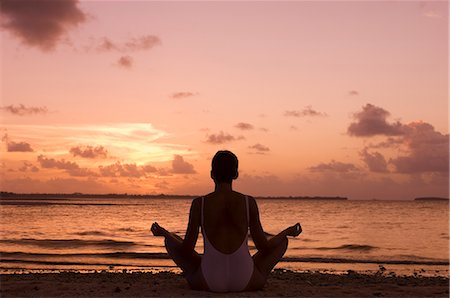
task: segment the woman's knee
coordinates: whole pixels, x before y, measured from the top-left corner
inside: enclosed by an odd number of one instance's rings
[[[165,246],[170,255],[171,252],[177,251],[181,244],[181,242],[174,238],[170,237],[165,237]]]
[[[286,236],[281,242],[276,249],[276,251],[280,254],[282,255],[279,257],[282,257],[286,251],[288,246],[288,240]]]
[[[288,246],[288,242],[289,242],[287,237],[286,236],[280,244],[281,247],[285,250],[286,250]]]

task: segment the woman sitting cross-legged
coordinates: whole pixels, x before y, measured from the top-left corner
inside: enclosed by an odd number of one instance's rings
[[[287,228],[269,240],[266,237],[260,222],[258,209],[255,199],[251,197],[232,190],[232,181],[238,177],[238,159],[231,151],[218,151],[213,159],[212,164],[211,177],[215,183],[215,188],[214,192],[199,198],[194,199],[191,206],[185,240],[175,234],[168,231],[155,222],[150,229],[155,236],[165,236],[165,245],[169,255],[182,270],[191,288],[197,290],[205,290],[217,292],[235,292],[261,289],[265,284],[269,274],[276,264],[280,261],[288,246],[287,236],[298,236],[302,231],[299,223]],[[194,249],[196,244],[200,226],[203,235],[204,243],[204,253],[202,257]],[[248,247],[248,228],[258,251],[255,255],[251,256]]]

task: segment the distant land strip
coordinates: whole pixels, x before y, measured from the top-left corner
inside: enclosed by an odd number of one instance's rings
[[[414,199],[416,201],[449,201],[449,198],[439,197],[419,197]]]
[[[177,199],[193,199],[201,196],[198,195],[189,195],[149,194],[145,194],[141,195],[137,194],[129,194],[125,193],[121,194],[114,193],[110,194],[86,194],[75,192],[77,193],[28,193],[20,194],[22,193],[5,192],[1,191],[0,194],[0,199],[48,199],[71,198],[122,198],[141,199],[145,199],[149,198],[154,199],[170,198]],[[275,196],[259,197],[258,195],[257,199],[277,199],[300,200],[348,200],[348,197],[330,196]]]

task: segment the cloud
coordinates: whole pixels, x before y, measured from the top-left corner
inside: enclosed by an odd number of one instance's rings
[[[24,172],[30,171],[33,172],[38,172],[39,170],[39,168],[38,168],[29,162],[25,161],[23,162],[23,166],[19,168],[19,171]]]
[[[48,158],[43,155],[38,155],[37,160],[40,164],[42,168],[51,168],[65,170],[70,176],[81,177],[93,176],[97,176],[97,174],[90,170],[86,168],[82,168],[77,164],[74,162],[67,161],[63,159],[61,160],[57,160],[53,158]]]
[[[195,154],[195,150],[189,148],[189,146],[183,143],[173,143],[163,139],[168,135],[166,132],[155,127],[149,123],[112,123],[110,124],[83,124],[66,126],[62,125],[10,124],[7,125],[8,133],[15,136],[15,141],[22,140],[29,142],[35,150],[43,150],[45,156],[56,156],[60,155],[63,148],[68,152],[70,148],[79,146],[81,144],[101,144],[108,145],[108,156],[126,156],[127,163],[146,164],[156,162],[160,163],[170,161],[175,154],[185,156]]]
[[[129,69],[134,65],[134,61],[132,57],[128,54],[133,53],[139,51],[143,51],[150,50],[156,46],[161,44],[160,38],[154,35],[145,35],[137,37],[132,37],[125,41],[120,42],[114,41],[107,37],[103,37],[100,41],[93,39],[92,44],[84,48],[88,52],[94,51],[99,52],[117,52],[122,54],[116,63],[118,66]]]
[[[1,0],[1,11],[3,18],[2,27],[11,33],[20,40],[24,44],[30,46],[37,47],[44,51],[53,50],[56,46],[67,33],[70,28],[75,27],[87,20],[84,12],[77,7],[79,0],[19,0]]]
[[[7,144],[7,151],[10,152],[34,152],[34,151],[29,143],[23,142],[16,142],[8,141]]]
[[[116,163],[105,166],[99,166],[100,175],[104,177],[126,177],[137,178],[144,177],[148,174],[157,172],[156,168],[150,165],[139,166],[133,163],[127,164],[121,164],[120,162],[116,162]]]
[[[413,173],[436,172],[443,173],[448,175],[449,171],[449,134],[443,134],[435,130],[433,126],[424,122],[413,122],[405,126],[403,140],[403,144],[407,151],[406,155],[400,156],[390,159],[389,163],[393,164],[397,172],[404,173]]]
[[[241,136],[237,137],[234,137],[234,136],[227,133],[225,133],[222,131],[220,131],[220,132],[216,134],[212,134],[208,136],[206,141],[207,143],[216,144],[221,144],[238,140],[241,140],[245,138]]]
[[[175,99],[182,99],[195,96],[199,94],[198,93],[190,92],[175,92],[170,95],[170,98]]]
[[[77,192],[88,193],[111,193],[118,190],[111,189],[112,184],[104,184],[99,181],[92,178],[83,179],[71,178],[54,178],[47,180],[33,179],[26,177],[27,178],[9,179],[2,179],[2,189],[6,191],[10,191],[18,193],[73,193]]]
[[[253,130],[254,128],[254,126],[253,125],[249,123],[240,122],[236,124],[235,127],[241,130]]]
[[[359,95],[359,92],[355,90],[350,90],[348,93],[348,95],[353,96],[355,96]]]
[[[360,137],[370,137],[378,135],[388,136],[387,140],[375,145],[371,145],[372,148],[399,148],[400,156],[389,159],[389,164],[392,164],[396,172],[412,174],[417,173],[443,173],[448,176],[449,170],[449,135],[441,133],[435,130],[431,124],[423,122],[414,122],[407,124],[403,124],[398,121],[393,123],[388,123],[386,119],[390,114],[388,111],[370,104],[366,104],[361,112],[355,114],[356,122],[350,124],[348,128],[348,134]],[[363,151],[362,156],[369,168],[381,170],[385,169],[382,156],[375,154],[371,154]]]
[[[7,148],[7,152],[34,152],[34,151],[29,143],[25,142],[16,142],[10,141],[9,137],[7,133],[5,133],[1,140],[4,142],[5,142]]]
[[[327,163],[321,163],[315,166],[309,167],[309,170],[313,172],[333,172],[346,173],[359,171],[359,170],[354,164],[350,163],[337,162],[333,160],[331,162]]]
[[[156,46],[161,44],[161,41],[159,37],[152,35],[145,35],[143,36],[130,38],[128,41],[122,42],[116,42],[106,37],[101,40],[99,45],[97,46],[97,50],[102,51],[115,51],[125,53],[134,52],[138,51],[149,50]]]
[[[370,171],[383,173],[388,172],[387,166],[387,162],[383,155],[378,152],[369,153],[366,147],[360,153],[361,157],[364,162],[368,167]]]
[[[170,187],[169,183],[168,183],[165,181],[160,181],[162,182],[158,182],[154,184],[155,187],[159,189],[166,190],[170,189]]]
[[[390,114],[390,113],[382,108],[375,106],[371,104],[366,104],[361,112],[359,112],[354,115],[356,122],[351,123],[347,130],[347,133],[352,136],[361,137],[368,137],[378,135],[393,136],[400,135],[404,134],[404,126],[400,122],[388,123],[386,120]]]
[[[250,193],[253,195],[265,195],[263,196],[272,195],[280,195],[285,189],[285,184],[281,178],[273,174],[268,174],[254,175],[243,173],[239,175],[239,177],[234,183],[236,184],[236,188],[245,193]]]
[[[72,153],[74,157],[79,156],[85,158],[89,158],[93,159],[98,158],[106,158],[108,153],[108,151],[102,146],[95,146],[97,147],[89,146],[84,147],[80,146],[75,146],[77,147],[73,147],[70,149],[70,153]]]
[[[172,172],[178,174],[195,174],[196,172],[194,169],[193,165],[185,161],[181,155],[174,155],[174,158],[172,162]]]
[[[6,112],[10,113],[14,115],[21,116],[31,115],[40,114],[44,114],[48,113],[48,111],[47,107],[36,107],[30,106],[32,107],[27,107],[23,104],[19,104],[18,106],[11,105],[0,107],[0,109]]]
[[[403,143],[403,137],[389,137],[384,141],[380,142],[376,144],[371,144],[366,147],[373,148],[390,148],[397,147]]]
[[[285,111],[284,115],[288,117],[308,117],[306,116],[315,117],[324,117],[328,115],[325,113],[319,112],[313,109],[312,110],[312,106],[307,106],[302,110],[301,111],[295,110]]]
[[[261,153],[267,152],[270,151],[270,148],[261,144],[258,143],[256,144],[248,147],[251,149],[253,149]]]
[[[131,56],[125,55],[126,56],[122,56],[118,59],[117,64],[118,66],[129,69],[132,68],[133,64],[133,58]]]

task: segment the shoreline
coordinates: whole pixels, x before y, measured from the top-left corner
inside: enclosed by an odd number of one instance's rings
[[[64,272],[71,272],[75,271],[84,273],[105,271],[112,272],[132,271],[137,272],[158,272],[162,270],[168,270],[176,273],[180,272],[174,262],[164,253],[103,253],[98,255],[82,254],[29,254],[14,252],[2,254],[0,258],[0,273],[4,274],[19,273]],[[425,276],[446,277],[450,275],[448,260],[425,259],[417,260],[359,259],[312,257],[293,257],[289,256],[282,259],[274,268],[290,270],[294,272],[307,272],[314,271],[323,273],[340,274],[345,273],[349,270],[362,274],[375,274],[379,271],[404,276],[412,276],[419,274]]]
[[[312,297],[371,297],[375,296],[386,297],[431,297],[448,297],[449,277],[406,276],[388,275],[380,272],[373,274],[360,274],[350,270],[344,274],[333,274],[317,272],[296,272],[284,269],[275,269],[271,274],[265,287],[261,291],[221,294],[190,290],[181,274],[167,271],[162,271],[157,273],[147,272],[121,272],[79,273],[75,272],[45,273],[0,274],[1,297],[52,297],[57,296],[86,297],[101,297],[168,296],[177,297],[181,296],[232,297],[236,296],[247,297],[266,296],[270,297],[277,296],[291,297],[295,296]]]

